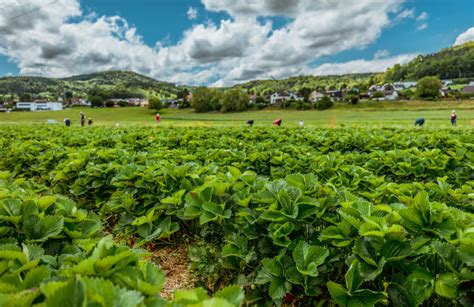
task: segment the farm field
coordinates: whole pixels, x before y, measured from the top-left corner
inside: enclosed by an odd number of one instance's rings
[[[415,119],[420,116],[426,118],[426,127],[437,128],[450,126],[449,116],[452,109],[456,109],[459,115],[458,126],[465,127],[470,127],[474,118],[474,101],[450,102],[429,102],[416,101],[412,102],[362,102],[355,106],[343,105],[337,105],[334,109],[323,111],[310,110],[304,111],[275,109],[224,114],[220,113],[195,113],[191,110],[178,110],[164,109],[159,112],[162,116],[162,126],[245,126],[245,122],[250,119],[255,120],[255,126],[269,126],[275,118],[282,118],[284,126],[297,126],[298,120],[304,120],[306,125],[314,127],[327,128],[329,123],[331,127],[335,126],[366,127],[394,127],[401,128],[412,127]],[[22,112],[0,113],[0,124],[37,123],[46,123],[48,119],[58,120],[62,125],[62,120],[67,117],[72,120],[73,125],[79,125],[79,112],[83,111],[94,120],[94,125],[114,125],[118,123],[122,125],[156,125],[154,121],[154,111],[142,108],[122,108],[106,109],[74,108],[69,110],[50,112]]]
[[[403,129],[403,123],[412,124],[413,111],[390,112],[389,128],[365,127],[364,122],[377,117],[345,117],[350,128],[322,129],[328,113],[312,111],[300,113],[293,111],[285,114],[321,114],[321,119],[304,119],[315,126],[304,128],[236,127],[180,127],[166,124],[166,116],[204,116],[180,111],[165,112],[165,129],[151,129],[141,126],[138,113],[128,116],[138,119],[119,127],[65,128],[53,125],[1,125],[0,131],[0,302],[4,304],[65,303],[77,292],[94,304],[103,296],[125,305],[163,306],[197,304],[204,306],[277,305],[417,306],[422,304],[431,306],[472,305],[474,273],[474,132],[466,120],[459,129],[443,128],[448,109],[430,110],[425,117],[440,124],[436,129]],[[181,290],[169,297],[161,298],[168,274],[158,268],[161,250],[174,247],[186,256],[189,274],[193,274],[195,290]],[[251,113],[263,121],[273,119],[276,111],[220,115],[219,126]],[[112,110],[121,116],[132,109]],[[105,110],[94,110],[97,120]],[[133,109],[144,113],[151,117],[149,110]],[[471,108],[464,113],[474,115]],[[20,113],[39,115],[50,113]]]

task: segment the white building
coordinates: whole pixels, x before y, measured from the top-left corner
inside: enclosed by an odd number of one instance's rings
[[[286,100],[287,100],[288,97],[280,93],[276,92],[270,96],[270,102],[272,105],[280,103]]]
[[[302,101],[303,99],[303,97],[299,97],[298,95],[294,93],[290,93],[287,95],[281,93],[275,92],[270,97],[270,102],[272,105],[276,104],[281,103],[284,101],[293,100]]]
[[[26,110],[33,111],[58,111],[63,110],[63,108],[62,103],[58,102],[17,102],[16,105],[16,109]]]
[[[315,103],[313,102],[317,102],[319,101],[325,96],[324,93],[319,92],[317,91],[313,91],[309,96],[309,101]]]

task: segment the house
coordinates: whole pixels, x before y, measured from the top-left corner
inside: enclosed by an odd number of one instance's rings
[[[398,100],[399,96],[397,91],[393,90],[394,91],[386,91],[384,92],[385,98],[385,100],[391,100],[389,101]]]
[[[325,94],[317,91],[314,91],[310,93],[309,97],[309,101],[313,103],[320,101],[325,95],[323,95]]]
[[[393,83],[393,86],[396,91],[401,91],[406,89],[406,87],[401,83]]]
[[[341,90],[331,90],[326,92],[327,96],[331,98],[331,100],[335,101],[339,101],[342,100],[343,96],[343,94]]]
[[[281,103],[286,100],[288,100],[288,96],[287,96],[284,94],[277,92],[276,92],[270,95],[270,104],[273,105]]]
[[[290,100],[303,101],[304,99],[304,97],[301,97],[299,96],[295,93],[289,93],[288,98],[288,100]]]
[[[161,100],[162,104],[168,108],[170,108],[177,109],[179,106],[179,104],[178,104],[180,100],[182,101],[182,99],[179,100],[177,99],[165,99]]]
[[[250,105],[255,104],[257,99],[257,95],[251,95],[249,98],[249,103]]]
[[[369,88],[369,93],[370,97],[374,98],[374,100],[380,101],[389,100],[393,101],[394,100],[398,100],[399,96],[398,91],[406,88],[408,88],[404,86],[410,86],[414,83],[410,83],[406,82],[408,84],[398,83],[390,84],[386,84],[381,86],[377,85],[374,85]],[[375,92],[381,92],[383,93],[383,97],[374,97]]]
[[[462,90],[462,93],[468,95],[472,97],[474,97],[474,84],[472,85],[465,86]]]
[[[58,102],[46,102],[41,101],[37,102],[17,102],[16,105],[16,109],[22,110],[37,111],[58,111],[63,110],[63,106],[62,103]]]

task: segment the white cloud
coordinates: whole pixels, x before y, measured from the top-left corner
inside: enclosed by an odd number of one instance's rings
[[[474,27],[471,27],[463,33],[458,36],[455,41],[454,46],[463,44],[467,42],[474,41]]]
[[[362,48],[374,42],[391,23],[390,17],[401,11],[403,1],[388,0],[374,4],[374,0],[351,0],[343,1],[321,0],[254,0],[242,1],[220,0],[201,0],[207,10],[227,12],[232,18],[215,23],[198,24],[184,32],[182,40],[173,45],[157,42],[154,47],[148,46],[137,33],[137,29],[129,25],[126,20],[118,16],[100,16],[92,12],[85,17],[78,0],[60,0],[53,5],[42,7],[37,0],[0,0],[1,7],[6,7],[0,13],[0,52],[18,65],[21,74],[51,76],[66,76],[103,70],[118,69],[131,70],[163,80],[182,83],[227,85],[256,78],[273,77],[280,78],[309,71],[308,64],[317,58],[356,48]],[[256,18],[262,16],[284,16],[290,21],[284,26],[276,30],[271,22],[261,23]],[[377,68],[388,61],[389,54],[384,51],[375,56],[379,59],[371,62]],[[393,18],[410,18],[415,12],[406,9]],[[23,18],[12,18],[24,11],[25,7],[37,10]],[[187,14],[190,19],[197,17],[197,10],[190,7]],[[344,64],[327,64],[334,69]]]
[[[418,21],[422,21],[427,20],[429,16],[427,12],[423,12],[415,19]]]
[[[304,70],[304,74],[318,75],[316,76],[329,75],[336,75],[349,74],[362,73],[383,72],[388,68],[396,64],[403,64],[407,63],[416,58],[417,54],[403,54],[387,58],[370,60],[357,60],[341,63],[329,63],[321,65],[315,68],[309,68]]]
[[[426,23],[422,23],[417,26],[417,31],[421,31],[427,28],[428,26],[428,24]]]
[[[391,54],[390,53],[387,49],[382,49],[384,50],[378,50],[374,55],[374,59],[386,58],[387,57]]]
[[[189,7],[188,12],[187,10],[187,15],[189,20],[193,20],[197,19],[198,15],[198,13],[197,9],[193,8],[194,7]]]
[[[428,24],[426,21],[428,20],[429,16],[427,12],[423,12],[416,18],[417,26],[416,30],[419,31],[426,30],[424,29],[428,28]]]
[[[406,9],[404,10],[395,17],[395,20],[398,21],[405,19],[409,19],[414,18],[415,14],[415,9],[413,8],[411,9]]]

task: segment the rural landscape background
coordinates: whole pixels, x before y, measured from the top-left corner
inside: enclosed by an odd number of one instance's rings
[[[335,1],[315,0],[188,0],[184,1],[0,0],[0,306],[449,306],[474,306],[474,2],[467,0],[446,1],[440,0]]]

